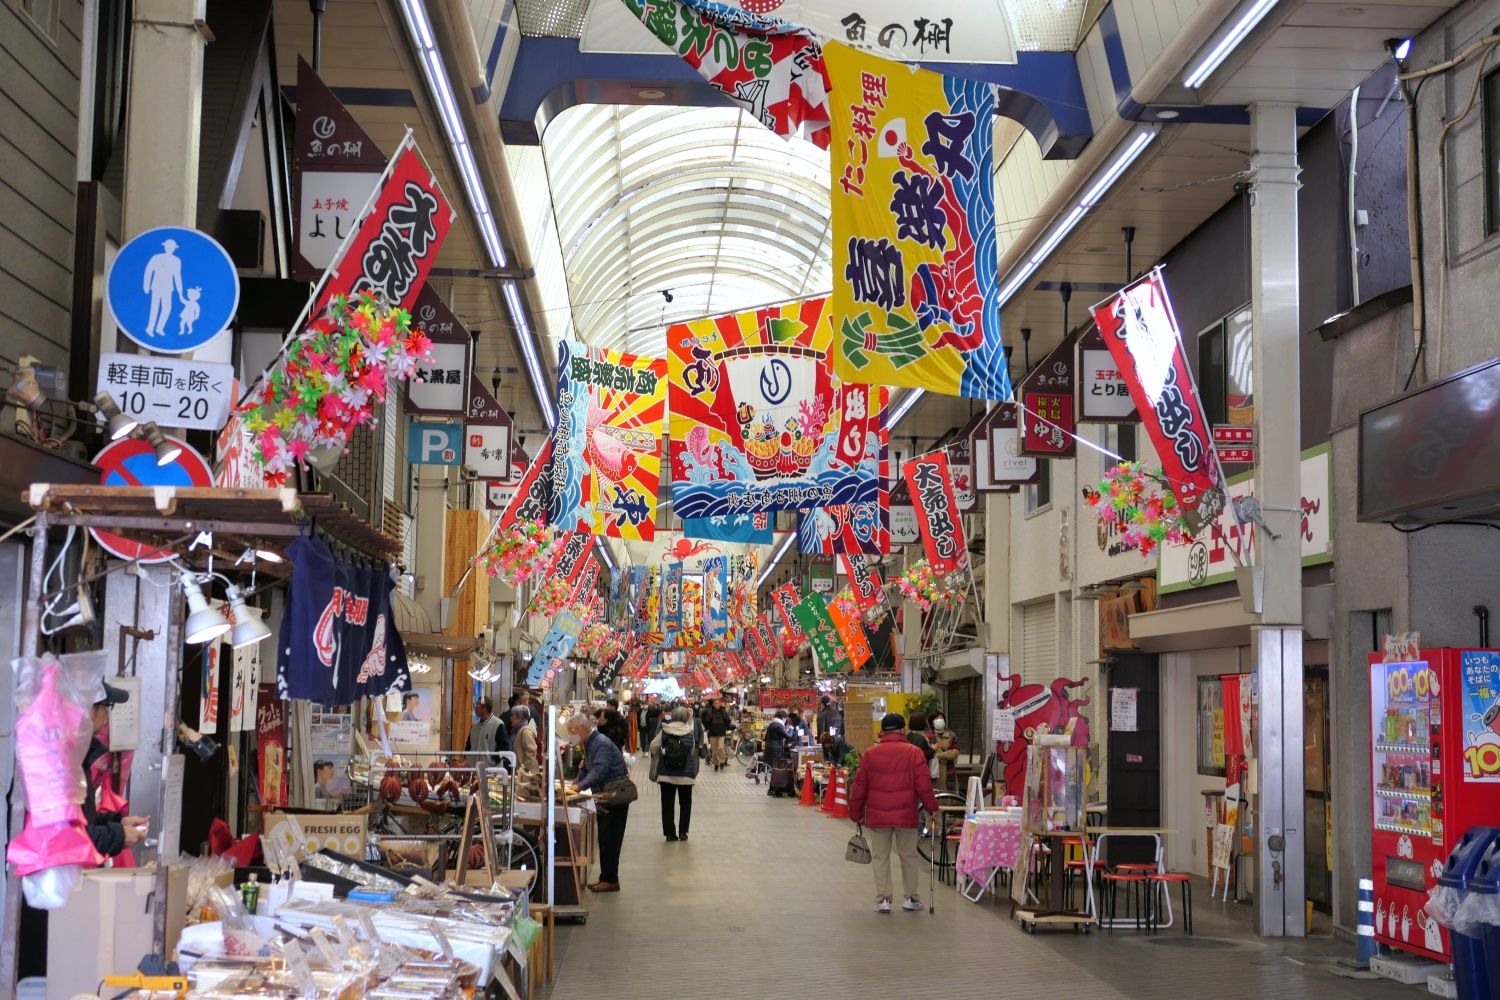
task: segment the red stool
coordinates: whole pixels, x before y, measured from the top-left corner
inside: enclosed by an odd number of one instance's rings
[[[1175,883],[1180,885],[1183,905],[1184,930],[1187,935],[1192,935],[1191,880],[1191,874],[1176,872],[1159,872],[1148,875],[1152,899],[1159,888],[1163,893],[1169,893],[1171,884]],[[1155,922],[1152,918],[1153,930]]]
[[[1143,907],[1149,904],[1149,896],[1143,900],[1142,895],[1147,889],[1147,876],[1143,874],[1119,872],[1104,872],[1101,878],[1108,889],[1109,907],[1109,929],[1111,933],[1117,915],[1118,891],[1121,884],[1128,885],[1134,904],[1136,929],[1140,930],[1144,921],[1149,930],[1149,916],[1143,912]]]

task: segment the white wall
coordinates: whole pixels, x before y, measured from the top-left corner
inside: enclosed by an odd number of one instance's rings
[[[1202,790],[1223,790],[1224,778],[1197,773],[1197,678],[1239,672],[1240,649],[1225,648],[1163,654],[1160,659],[1162,736],[1162,827],[1178,831],[1166,837],[1166,864],[1171,871],[1187,871],[1207,876],[1210,850],[1204,816]]]

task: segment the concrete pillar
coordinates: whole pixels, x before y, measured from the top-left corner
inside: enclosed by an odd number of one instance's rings
[[[431,617],[435,631],[443,631],[439,603],[445,595],[444,580],[445,535],[447,511],[447,466],[413,465],[411,470],[416,477],[414,528],[416,535],[416,565],[412,571],[421,579],[422,585],[415,593],[415,600]]]
[[[203,60],[206,38],[196,26],[205,22],[207,0],[136,0],[133,13],[127,118],[123,210],[126,239],[151,228],[165,225],[196,226]]]
[[[1258,722],[1254,733],[1257,787],[1252,789],[1258,842],[1255,886],[1258,934],[1274,937],[1305,935],[1303,678],[1300,544],[1296,523],[1282,512],[1298,509],[1300,496],[1300,343],[1297,194],[1299,189],[1295,105],[1270,103],[1251,105],[1253,187],[1251,265],[1253,328],[1253,388],[1259,435],[1254,487],[1275,537],[1259,525],[1256,530],[1257,563],[1264,575],[1264,602],[1259,624],[1252,628],[1252,654],[1259,692]]]

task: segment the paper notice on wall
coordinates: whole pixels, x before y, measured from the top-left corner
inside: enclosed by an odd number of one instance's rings
[[[1112,688],[1111,692],[1110,713],[1110,730],[1117,732],[1136,732],[1138,728],[1137,720],[1138,688]]]
[[[139,749],[141,740],[141,721],[140,717],[141,689],[140,679],[135,677],[110,677],[109,684],[127,693],[128,697],[126,701],[113,707],[110,712],[109,725],[109,750],[113,752],[135,750]]]
[[[1015,739],[1016,716],[1013,708],[997,708],[992,709],[992,739],[999,743],[1010,743]]]

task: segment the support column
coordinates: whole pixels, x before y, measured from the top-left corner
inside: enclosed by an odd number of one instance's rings
[[[1282,511],[1298,509],[1300,496],[1300,342],[1297,197],[1299,189],[1295,105],[1270,103],[1251,105],[1254,183],[1251,216],[1251,283],[1253,326],[1253,388],[1259,439],[1254,488],[1271,528],[1256,526],[1257,567],[1265,575],[1260,623],[1252,627],[1252,657],[1258,685],[1258,716],[1254,735],[1257,787],[1253,789],[1257,836],[1255,890],[1257,932],[1267,937],[1305,936],[1303,676],[1302,586],[1299,535]]]
[[[197,25],[206,23],[206,0],[135,0],[132,25],[123,204],[125,239],[154,227],[169,225],[196,227],[203,61],[206,38]]]

